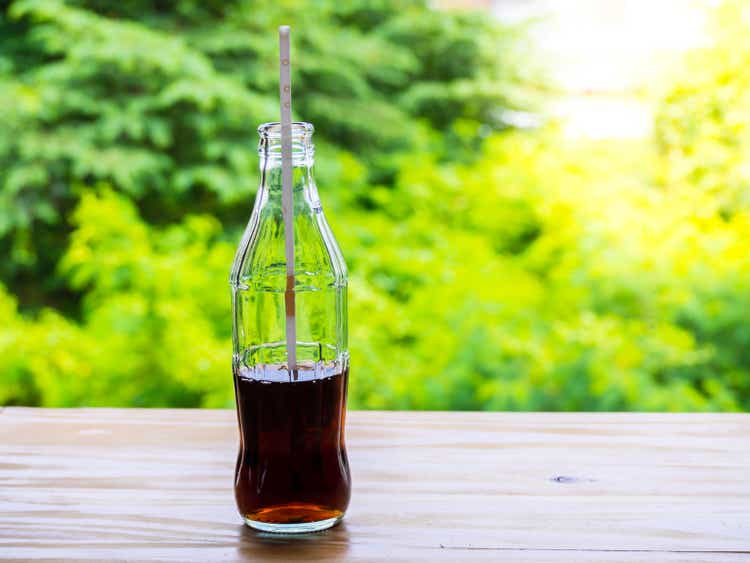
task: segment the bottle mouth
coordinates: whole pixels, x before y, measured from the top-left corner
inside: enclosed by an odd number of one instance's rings
[[[291,127],[292,138],[296,141],[310,139],[314,131],[314,126],[308,122],[292,122]],[[274,140],[281,139],[281,126],[280,122],[268,122],[260,125],[257,130],[261,138],[272,139]]]
[[[280,122],[270,122],[259,125],[258,130],[260,137],[258,151],[262,165],[277,165],[281,163],[282,156],[281,127]],[[312,139],[314,128],[311,123],[303,122],[293,122],[291,143],[293,166],[309,166],[313,164],[314,150]]]

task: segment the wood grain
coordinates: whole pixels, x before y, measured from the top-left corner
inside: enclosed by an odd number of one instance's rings
[[[348,445],[354,484],[352,503],[344,524],[328,532],[294,538],[258,534],[242,526],[234,506],[232,480],[237,438],[235,415],[230,411],[80,409],[60,410],[6,408],[0,412],[0,559],[169,561],[266,559],[271,560],[441,561],[660,562],[750,562],[750,415],[710,414],[590,414],[354,412],[348,416]]]

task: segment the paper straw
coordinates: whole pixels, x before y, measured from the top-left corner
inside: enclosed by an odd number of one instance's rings
[[[288,25],[279,26],[280,80],[281,137],[282,145],[282,209],[285,233],[286,279],[285,301],[286,321],[286,339],[288,366],[290,378],[297,379],[296,342],[295,284],[294,247],[294,215],[292,185],[293,180],[292,171],[291,91],[290,63],[290,29]]]

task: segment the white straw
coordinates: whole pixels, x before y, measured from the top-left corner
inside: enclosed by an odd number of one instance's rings
[[[286,277],[285,306],[286,312],[286,339],[289,374],[297,380],[295,297],[294,232],[293,224],[294,218],[292,184],[293,180],[292,171],[291,93],[290,62],[290,30],[289,26],[284,25],[279,27],[280,61],[280,99],[281,121],[282,161],[282,209],[285,233]]]

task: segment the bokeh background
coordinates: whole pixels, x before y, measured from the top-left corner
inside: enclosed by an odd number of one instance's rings
[[[397,409],[615,410],[750,410],[750,16],[747,2],[630,1],[371,1],[133,0],[0,0],[0,405],[231,406],[229,268],[257,188],[256,124],[277,119],[277,24],[293,25],[295,117],[316,124],[317,176],[325,209],[350,266],[351,407]]]

